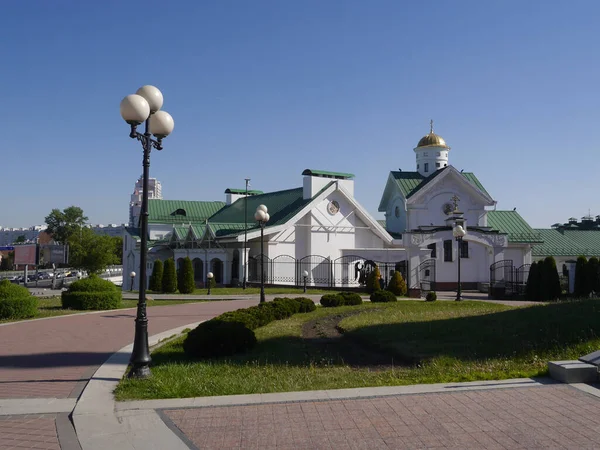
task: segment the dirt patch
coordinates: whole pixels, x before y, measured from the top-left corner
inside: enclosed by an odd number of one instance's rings
[[[395,366],[407,365],[409,361],[404,361],[396,355],[389,354],[383,350],[351,338],[341,333],[338,325],[344,318],[363,313],[363,311],[352,311],[328,316],[305,323],[302,329],[302,338],[314,347],[315,355],[324,353],[337,362],[342,362],[356,368],[363,368],[367,367],[373,370],[387,370]]]

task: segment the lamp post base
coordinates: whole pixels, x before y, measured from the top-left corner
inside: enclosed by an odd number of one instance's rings
[[[143,379],[148,378],[151,376],[151,372],[149,366],[147,365],[144,365],[136,367],[134,365],[129,372],[128,374],[128,378],[132,378]]]

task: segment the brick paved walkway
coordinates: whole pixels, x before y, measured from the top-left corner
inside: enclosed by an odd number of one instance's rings
[[[46,414],[43,415],[0,416],[0,450],[17,449],[37,449],[60,450],[56,427],[56,415],[52,414]]]
[[[366,399],[257,405],[170,410],[164,412],[198,449],[237,448],[284,449],[385,449],[424,448],[497,449],[524,449],[547,448],[587,449],[600,448],[600,399],[566,385],[551,385],[541,387],[470,391],[452,393],[404,395]]]
[[[133,341],[135,310],[121,310],[103,313],[61,317],[52,319],[17,323],[0,327],[0,398],[59,398],[76,397],[97,368],[116,351]],[[247,307],[256,304],[255,300],[223,301],[153,307],[148,308],[149,324],[149,335],[155,334],[184,325],[208,319],[229,310]]]

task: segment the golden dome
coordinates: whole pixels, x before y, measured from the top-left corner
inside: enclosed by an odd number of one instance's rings
[[[450,148],[442,137],[438,135],[433,132],[433,121],[431,121],[430,127],[430,133],[420,139],[418,143],[417,148],[424,147],[441,147],[449,149]]]

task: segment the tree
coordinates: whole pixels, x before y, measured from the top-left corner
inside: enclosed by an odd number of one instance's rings
[[[527,281],[526,290],[526,296],[528,300],[532,301],[536,301],[540,300],[540,286],[541,282],[540,275],[540,268],[537,262],[533,262],[530,267]]]
[[[53,239],[58,243],[67,244],[68,237],[75,231],[83,227],[88,219],[88,217],[84,216],[82,209],[76,206],[70,206],[61,211],[58,209],[52,209],[51,213],[44,219],[47,226],[46,232],[52,235]]]
[[[369,274],[367,278],[366,287],[368,293],[372,293],[378,290],[381,290],[381,286],[380,282],[381,274],[377,265],[375,267]]]
[[[118,263],[114,251],[114,241],[110,236],[102,235],[98,235],[88,228],[80,228],[72,231],[67,237],[66,241],[69,245],[69,264],[74,268],[86,271],[90,274],[98,274],[104,271],[110,265]]]
[[[161,292],[162,290],[163,268],[163,264],[161,260],[156,260],[153,265],[153,270],[149,282],[149,289],[154,292]]]
[[[0,270],[5,271],[12,270],[14,263],[13,265],[14,257],[14,251],[10,251],[12,252],[8,252],[7,256],[2,257],[0,264]]]
[[[24,235],[19,235],[14,242],[14,243],[18,244],[27,242],[26,241],[26,236]]]
[[[189,294],[193,293],[195,288],[194,273],[192,262],[190,258],[186,257],[183,261],[183,264],[181,270],[181,281],[179,284],[179,292],[183,294]]]
[[[177,277],[174,259],[170,258],[165,261],[162,282],[162,292],[167,293],[175,293],[177,290]]]
[[[586,277],[586,272],[587,258],[584,256],[578,256],[576,264],[575,281],[574,292],[576,296],[586,296],[590,293],[586,291],[587,284]]]
[[[555,300],[559,298],[562,292],[555,259],[551,256],[547,256],[543,262],[542,289],[542,300]]]
[[[591,292],[598,293],[600,290],[600,276],[599,278],[600,263],[597,257],[592,257],[587,261],[586,270],[586,292],[590,293]]]
[[[114,248],[114,252],[116,263],[114,264],[122,265],[123,259],[123,237],[121,236],[114,236],[111,238],[113,241]]]
[[[399,271],[395,271],[388,284],[387,290],[393,293],[398,296],[402,296],[406,295],[407,291],[407,286],[405,281],[402,276],[402,275]]]

